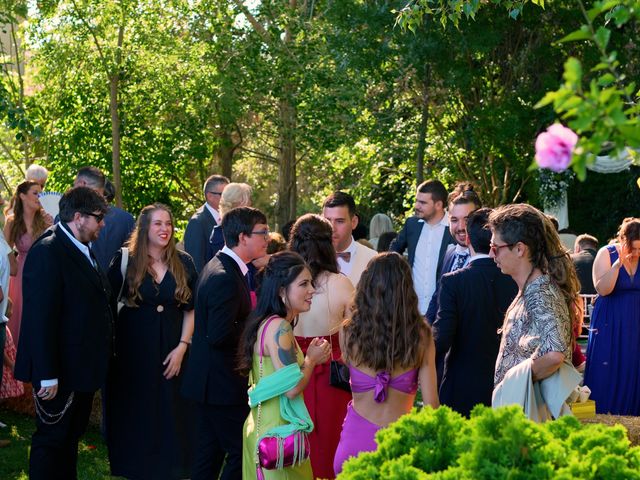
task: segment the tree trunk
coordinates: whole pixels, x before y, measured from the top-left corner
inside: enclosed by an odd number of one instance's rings
[[[416,186],[420,185],[424,180],[424,173],[425,167],[424,162],[426,147],[426,138],[429,116],[429,106],[428,102],[429,98],[428,94],[429,82],[429,66],[425,64],[424,69],[422,82],[421,111],[421,119],[418,134],[418,143],[416,155]]]
[[[217,132],[220,143],[214,154],[214,158],[216,159],[222,174],[228,178],[232,179],[233,162],[233,158],[235,150],[237,147],[234,143],[231,133],[225,130]]]
[[[125,20],[123,15],[122,23],[119,28],[118,35],[117,48],[115,58],[115,72],[109,75],[110,87],[110,111],[112,127],[112,165],[113,181],[115,188],[115,201],[117,207],[122,208],[123,204],[122,200],[121,161],[120,149],[121,145],[120,134],[121,126],[118,104],[118,92],[120,77],[120,73],[122,58],[122,49],[124,37]]]
[[[122,186],[121,179],[120,156],[120,120],[118,108],[118,96],[119,74],[114,74],[110,76],[110,109],[112,129],[112,163],[113,181],[115,188],[115,198],[116,206],[122,209]]]
[[[278,193],[278,201],[276,211],[276,218],[277,226],[281,226],[295,217],[297,205],[296,149],[295,137],[296,115],[295,108],[288,99],[281,99],[279,103],[279,114],[280,118],[279,129],[279,170]]]

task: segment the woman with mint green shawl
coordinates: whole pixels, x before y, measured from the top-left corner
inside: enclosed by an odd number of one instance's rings
[[[323,339],[314,339],[304,357],[293,336],[293,325],[299,313],[309,311],[314,290],[311,273],[301,256],[292,252],[280,252],[273,255],[259,275],[258,300],[257,305],[248,322],[240,344],[240,354],[239,371],[249,375],[249,401],[252,408],[244,426],[243,451],[243,480],[256,478],[257,443],[264,434],[285,436],[296,431],[309,432],[314,428],[303,400],[302,392],[308,383],[316,364],[327,361],[330,355],[330,343]],[[261,469],[265,479],[313,479],[311,464],[308,460],[290,467],[271,470]]]

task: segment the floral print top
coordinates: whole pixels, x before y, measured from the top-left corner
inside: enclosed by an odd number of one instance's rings
[[[497,359],[494,380],[495,385],[499,384],[503,379],[507,371],[529,358],[536,359],[550,352],[562,352],[567,359],[571,359],[572,347],[572,339],[571,318],[565,301],[561,291],[551,280],[548,275],[542,275],[526,285],[523,293],[515,298],[505,316],[500,347]]]

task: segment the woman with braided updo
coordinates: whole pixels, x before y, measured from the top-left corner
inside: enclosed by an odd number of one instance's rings
[[[332,352],[331,358],[338,361],[341,357],[338,333],[342,322],[347,316],[351,305],[354,289],[350,281],[346,276],[339,273],[335,250],[332,244],[332,226],[326,219],[314,214],[306,214],[298,219],[292,228],[290,235],[289,248],[303,257],[309,266],[316,290],[313,303],[309,311],[301,313],[294,330],[297,342],[305,353],[314,338],[318,337],[326,340],[330,343]],[[305,392],[304,399],[315,427],[309,436],[311,447],[311,461],[314,477],[319,478],[334,478],[333,460],[348,402],[351,400],[351,393],[330,385],[330,362],[325,362],[315,366],[313,374]]]
[[[579,283],[571,259],[567,254],[552,223],[542,212],[527,204],[515,204],[500,207],[492,212],[489,219],[492,234],[490,254],[502,272],[511,276],[519,287],[519,292],[506,314],[502,330],[502,338],[496,366],[494,382],[498,386],[509,370],[529,359],[533,360],[531,368],[534,382],[548,377],[557,371],[566,359],[570,361],[572,349],[572,323],[580,321],[575,305],[578,300]]]
[[[593,282],[598,295],[591,318],[591,330],[589,336],[585,382],[591,389],[597,412],[618,415],[640,415],[640,364],[637,359],[637,353],[640,346],[640,284],[637,273],[640,255],[640,218],[626,218],[620,227],[617,242],[602,248],[597,254],[593,267]]]

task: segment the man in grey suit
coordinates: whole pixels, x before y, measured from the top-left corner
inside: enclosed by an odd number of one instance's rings
[[[185,249],[192,257],[197,271],[200,273],[205,265],[210,259],[208,256],[208,249],[209,241],[213,228],[220,223],[221,218],[218,210],[221,197],[223,190],[229,183],[229,179],[221,175],[212,175],[204,182],[203,192],[205,199],[204,205],[200,207],[190,219],[186,228],[184,236],[184,243]]]
[[[445,210],[448,195],[445,186],[438,180],[428,180],[419,185],[417,189],[415,207],[415,216],[408,219],[397,237],[391,245],[390,250],[401,254],[408,249],[408,260],[412,267],[414,283],[419,302],[419,307],[421,314],[425,314],[432,296],[436,289],[436,281],[442,268],[443,260],[449,244],[453,243],[453,239],[449,231],[448,216]]]

